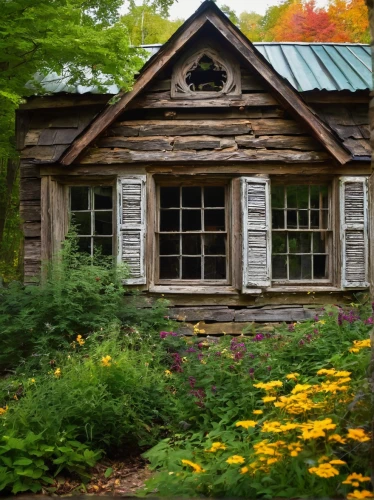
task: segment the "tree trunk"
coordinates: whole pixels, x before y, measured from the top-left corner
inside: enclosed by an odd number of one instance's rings
[[[5,186],[4,195],[0,199],[0,249],[1,249],[3,238],[6,221],[7,213],[11,203],[12,194],[15,181],[16,181],[19,167],[19,159],[7,159],[9,160],[4,160],[6,173],[5,174]]]

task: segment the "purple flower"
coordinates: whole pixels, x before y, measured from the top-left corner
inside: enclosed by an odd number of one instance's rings
[[[263,334],[259,333],[261,334],[256,334],[254,338],[251,340],[256,341],[261,341],[265,338]]]
[[[192,353],[197,352],[195,348],[191,347],[190,347],[185,351],[188,353]]]
[[[373,317],[369,317],[365,322],[365,324],[373,324]]]
[[[314,318],[314,321],[319,321],[319,316],[316,314]]]
[[[304,345],[305,342],[301,339],[299,342],[299,344],[300,346]]]
[[[215,393],[217,392],[217,390],[216,386],[212,386],[211,389],[212,392]]]
[[[190,376],[189,379],[189,384],[192,389],[193,389],[196,383],[196,379],[194,377]]]
[[[317,335],[319,334],[319,330],[318,329],[314,329],[313,332],[316,336]]]
[[[198,353],[197,357],[200,362],[204,357],[204,354],[202,353]]]
[[[267,369],[269,371],[271,371],[272,367],[270,366],[268,366]]]
[[[294,324],[289,324],[288,326],[288,330],[289,332],[293,332],[295,331],[295,327]]]
[[[255,372],[254,368],[250,368],[249,371],[249,375],[252,377],[250,378],[254,378],[254,370]]]
[[[214,354],[218,357],[222,356],[221,355],[221,352],[219,351],[218,351]]]
[[[161,331],[160,334],[160,338],[163,339],[167,337],[169,333],[164,331]]]
[[[248,354],[251,359],[254,359],[255,357],[256,356],[252,353],[250,353]]]

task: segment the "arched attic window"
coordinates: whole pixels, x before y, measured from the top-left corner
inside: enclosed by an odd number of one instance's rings
[[[205,46],[199,48],[186,54],[174,67],[172,76],[171,97],[176,98],[200,99],[218,97],[221,95],[230,95],[237,96],[241,94],[240,68],[238,63],[223,52],[219,52],[211,47]]]

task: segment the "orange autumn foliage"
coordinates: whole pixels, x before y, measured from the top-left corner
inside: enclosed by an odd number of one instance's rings
[[[367,43],[370,41],[369,34],[369,25],[367,8],[365,4],[365,0],[330,0],[328,10],[316,7],[315,0],[294,0],[286,9],[282,11],[276,23],[271,29],[267,37],[274,41],[313,42],[356,42]]]

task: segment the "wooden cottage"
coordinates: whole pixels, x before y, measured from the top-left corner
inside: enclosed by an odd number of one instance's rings
[[[110,88],[107,95],[94,94],[94,89],[69,88],[60,83],[49,96],[29,98],[18,113],[18,138],[21,155],[21,211],[24,222],[25,247],[24,272],[26,282],[39,273],[41,260],[50,259],[60,247],[72,216],[79,227],[80,249],[92,253],[96,246],[127,264],[131,275],[126,284],[141,289],[150,301],[161,296],[170,300],[172,317],[201,325],[207,333],[238,333],[251,321],[293,321],[309,317],[314,304],[352,302],[355,292],[368,290],[373,272],[373,255],[369,238],[369,177],[371,173],[368,116],[369,91],[372,76],[370,46],[351,44],[251,43],[211,1],[206,1],[162,47],[153,47],[154,54],[143,67],[131,92],[115,95],[119,89]]]

